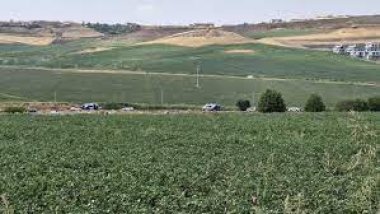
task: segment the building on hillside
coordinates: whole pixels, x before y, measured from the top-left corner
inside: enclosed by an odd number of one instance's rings
[[[194,23],[189,25],[191,26],[189,27],[194,28],[214,28],[215,26],[215,24],[213,23]]]
[[[371,43],[364,44],[344,45],[338,45],[333,48],[333,53],[339,54],[342,55],[348,55],[355,58],[361,58],[369,60],[379,60],[380,58],[380,43],[375,43],[369,42]]]
[[[272,19],[271,22],[271,24],[278,24],[283,23],[285,22],[281,19]]]

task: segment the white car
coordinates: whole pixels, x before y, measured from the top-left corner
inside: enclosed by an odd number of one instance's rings
[[[135,110],[133,107],[125,107],[121,109],[123,110],[121,111],[130,112],[131,112]]]
[[[213,103],[209,103],[202,107],[202,111],[211,112],[221,111],[221,107],[222,108],[219,104]]]
[[[302,112],[302,109],[298,107],[290,107],[286,109],[288,110],[286,111],[291,112]]]

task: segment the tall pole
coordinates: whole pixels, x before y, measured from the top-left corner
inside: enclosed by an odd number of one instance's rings
[[[255,107],[255,93],[253,90],[252,99],[252,107]]]
[[[160,89],[161,95],[161,105],[165,104],[164,103],[164,92],[162,88]]]
[[[199,88],[200,88],[199,79],[199,75],[201,68],[200,62],[197,66],[197,76],[196,87]]]

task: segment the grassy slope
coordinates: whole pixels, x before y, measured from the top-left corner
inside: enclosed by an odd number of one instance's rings
[[[354,81],[380,82],[380,66],[324,52],[291,49],[254,44],[246,45],[220,46],[212,46],[200,48],[188,48],[162,45],[144,46],[119,46],[115,49],[109,51],[84,55],[78,55],[74,53],[87,47],[96,46],[94,42],[82,40],[60,46],[55,45],[41,48],[22,46],[0,46],[0,63],[7,64],[72,68],[120,69],[139,70],[151,72],[180,73],[195,73],[196,63],[194,57],[201,57],[203,73],[208,74],[250,75],[271,77],[294,78],[305,79],[309,78]],[[228,54],[223,51],[232,49],[253,49],[256,54]]]
[[[203,77],[200,79],[201,89],[196,89],[195,84],[196,80],[194,76],[176,76],[116,74],[94,74],[72,73],[53,71],[7,69],[0,69],[0,93],[3,93],[15,96],[24,97],[30,100],[48,101],[52,101],[54,96],[54,92],[57,91],[58,101],[65,101],[80,102],[93,101],[104,102],[108,101],[131,102],[155,104],[159,104],[161,99],[160,91],[162,87],[164,94],[164,102],[170,104],[203,104],[211,101],[215,101],[227,106],[232,106],[240,98],[252,99],[254,91],[257,100],[259,94],[268,88],[273,88],[282,92],[286,100],[289,105],[302,106],[307,98],[312,93],[316,93],[321,94],[329,106],[335,105],[336,102],[343,99],[361,97],[363,98],[376,95],[380,95],[378,87],[340,84],[314,83],[310,81],[300,80],[278,81],[274,80],[238,79],[223,77]]]
[[[0,193],[4,194],[16,213],[32,212],[37,213],[103,213],[173,213],[251,213],[254,209],[269,213],[284,213],[296,210],[301,213],[375,213],[377,209],[375,158],[367,153],[369,148],[374,148],[376,139],[366,140],[364,144],[358,144],[353,139],[360,141],[368,137],[369,132],[361,130],[364,126],[356,126],[355,138],[350,135],[353,131],[345,114],[289,115],[270,115],[148,116],[101,117],[97,116],[55,117],[0,116],[0,152],[1,160]],[[356,124],[372,121],[379,124],[379,114],[364,114],[365,121],[351,123]],[[252,203],[252,196],[257,197],[259,205],[255,208]]]

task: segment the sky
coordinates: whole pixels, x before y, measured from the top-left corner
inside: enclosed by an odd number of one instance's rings
[[[133,22],[142,24],[159,25],[188,24],[202,22],[209,22],[221,24],[255,23],[277,18],[287,19],[298,18],[307,18],[324,15],[367,15],[380,14],[379,0],[264,0],[1,0],[0,15],[0,20],[6,21],[11,20],[20,21],[39,20],[89,22],[114,23],[120,23]]]

